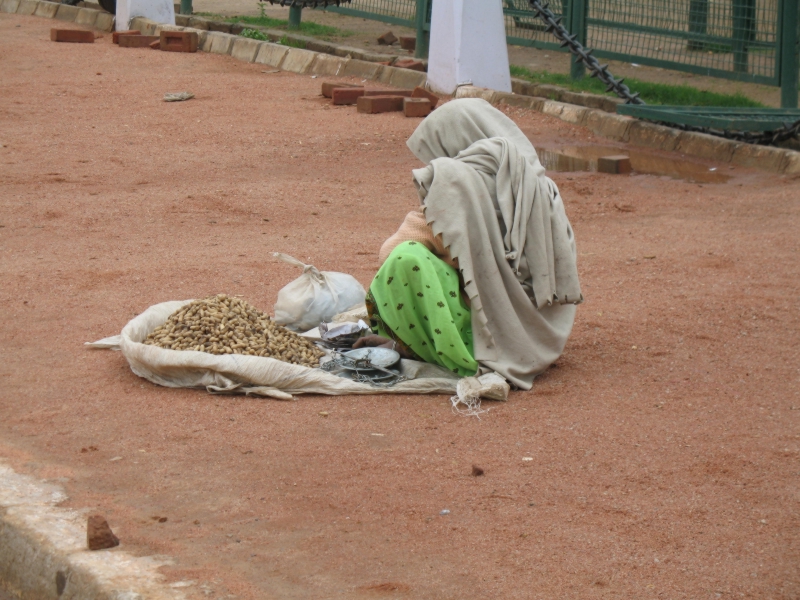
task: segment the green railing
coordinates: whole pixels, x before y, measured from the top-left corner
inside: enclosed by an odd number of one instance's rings
[[[780,86],[782,90],[782,106],[795,108],[798,101],[798,4],[799,0],[551,0],[550,9],[563,16],[565,25],[588,47],[594,49],[597,57],[734,80]],[[427,51],[426,36],[430,29],[430,3],[437,0],[353,0],[350,4],[326,9],[338,13],[367,18],[418,29],[417,56],[424,56]],[[503,0],[508,43],[557,51],[564,51],[530,10],[528,0]],[[571,73],[575,79],[583,76],[582,65],[573,61]]]

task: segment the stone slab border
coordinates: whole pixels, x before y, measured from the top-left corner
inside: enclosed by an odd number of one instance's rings
[[[0,462],[0,579],[7,590],[23,600],[76,600],[90,598],[100,600],[180,600],[186,598],[182,589],[195,582],[177,582],[170,585],[163,583],[164,576],[156,570],[173,562],[167,557],[137,557],[120,549],[92,551],[87,550],[86,531],[87,513],[57,506],[68,498],[60,486],[17,473]],[[123,546],[125,534],[121,534]]]

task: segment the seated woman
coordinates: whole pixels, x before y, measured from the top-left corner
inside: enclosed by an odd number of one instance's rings
[[[556,185],[547,176],[530,141],[508,117],[481,99],[459,99],[444,104],[422,122],[406,144],[427,167],[412,171],[421,201],[420,210],[409,213],[398,232],[385,242],[381,250],[382,265],[369,288],[367,304],[375,335],[360,339],[358,346],[395,347],[403,356],[441,365],[463,376],[494,370],[518,388],[531,389],[534,378],[559,357],[573,326],[576,305],[583,300],[577,274],[574,236]]]

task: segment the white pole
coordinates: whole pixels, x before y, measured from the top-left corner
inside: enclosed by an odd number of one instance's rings
[[[508,55],[502,7],[502,0],[434,0],[432,8],[428,71],[428,82],[432,90],[451,95],[459,85],[468,84],[507,92],[511,91]]]
[[[173,0],[117,0],[116,9],[116,22],[115,29],[118,31],[128,30],[130,22],[134,17],[144,17],[163,24],[175,25],[175,17]]]

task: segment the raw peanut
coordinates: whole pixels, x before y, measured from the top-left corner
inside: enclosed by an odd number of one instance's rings
[[[221,294],[194,302],[178,310],[163,324],[154,329],[144,343],[177,350],[193,350],[216,354],[236,354],[269,357],[310,367],[318,366],[319,358],[325,354],[307,340],[273,323],[267,315],[262,313],[241,299]]]

